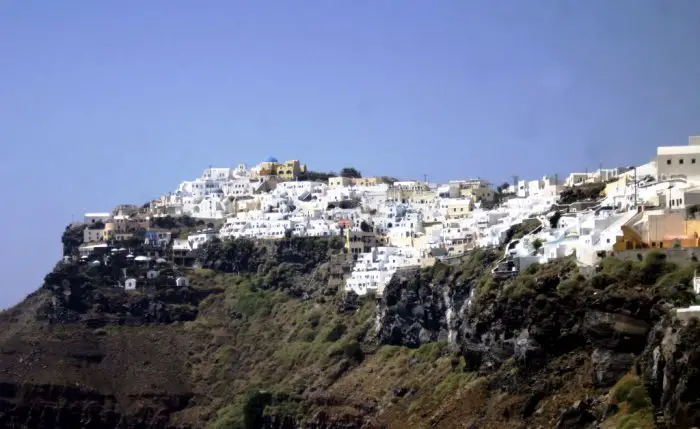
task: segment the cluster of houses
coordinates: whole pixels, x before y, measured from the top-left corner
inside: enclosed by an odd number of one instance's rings
[[[556,176],[530,180],[514,179],[512,183],[495,188],[484,179],[455,180],[440,184],[417,180],[397,181],[381,177],[330,177],[321,182],[298,160],[279,162],[272,156],[250,168],[242,164],[234,168],[206,168],[199,178],[181,183],[174,192],[168,193],[141,207],[122,205],[107,213],[86,213],[84,220],[84,242],[80,254],[86,258],[98,245],[141,241],[154,251],[153,258],[165,255],[170,263],[186,266],[191,253],[215,237],[223,240],[236,238],[277,239],[294,236],[340,236],[344,238],[346,251],[355,259],[354,268],[346,280],[346,289],[359,294],[381,293],[397,269],[414,266],[429,266],[439,260],[458,258],[471,248],[505,246],[504,256],[493,273],[500,275],[509,275],[530,265],[573,254],[581,265],[593,266],[607,253],[647,248],[699,247],[700,220],[694,220],[695,207],[700,208],[700,137],[691,137],[687,145],[659,147],[651,162],[639,166],[572,173],[561,181]],[[198,223],[187,235],[173,238],[167,229],[153,227],[155,218],[192,218]],[[560,201],[562,190],[592,185],[604,188],[599,197],[565,204]],[[511,228],[524,222],[540,225],[526,235],[507,242]]]

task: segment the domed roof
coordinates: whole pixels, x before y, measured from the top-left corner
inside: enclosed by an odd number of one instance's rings
[[[276,158],[273,156],[269,156],[263,161],[265,162],[274,163],[272,162],[276,163],[278,162],[277,158]]]

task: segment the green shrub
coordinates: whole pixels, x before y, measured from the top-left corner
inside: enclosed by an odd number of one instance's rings
[[[599,273],[592,277],[590,283],[592,287],[598,290],[603,290],[611,284],[615,283],[616,279],[612,276],[608,274],[603,272],[604,273]]]
[[[440,341],[438,342],[431,342],[422,344],[422,345],[412,353],[414,357],[422,362],[433,362],[437,360],[444,352],[448,344],[444,341]]]
[[[312,329],[308,328],[303,328],[297,333],[297,337],[300,341],[307,342],[312,342],[314,341],[316,337],[316,333],[317,332]]]
[[[568,296],[576,291],[579,287],[579,282],[576,278],[571,278],[563,281],[558,284],[556,290],[558,295],[562,297]]]
[[[327,332],[324,337],[324,341],[329,342],[333,342],[337,341],[342,338],[345,333],[347,329],[346,326],[341,323],[336,323]]]
[[[621,403],[626,401],[632,390],[639,387],[643,388],[641,380],[638,377],[631,374],[627,374],[620,379],[613,388],[612,391],[613,392],[612,397],[615,403]]]
[[[530,265],[524,270],[524,274],[534,275],[535,274],[540,270],[541,266],[539,263],[534,263]]]
[[[343,357],[356,362],[361,362],[364,358],[364,353],[361,348],[360,344],[354,340],[347,341],[343,341],[338,343],[329,350],[328,355],[330,357]]]
[[[402,351],[407,349],[403,346],[391,345],[384,345],[378,350],[377,354],[382,360],[386,360],[391,358],[400,353]]]
[[[651,408],[651,402],[649,396],[646,390],[643,386],[634,386],[630,391],[627,396],[626,400],[628,404],[630,412],[634,412],[639,410]]]
[[[534,291],[535,284],[535,279],[532,275],[526,274],[519,274],[515,279],[513,283],[507,290],[507,297],[514,299],[518,299],[524,296],[535,296],[535,289]]]
[[[475,296],[478,297],[488,293],[494,288],[495,284],[490,273],[483,276],[477,281],[476,285],[476,289]]]

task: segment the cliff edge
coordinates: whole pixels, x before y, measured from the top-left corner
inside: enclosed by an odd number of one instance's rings
[[[472,251],[459,263],[397,272],[381,297],[361,297],[341,291],[349,260],[336,238],[290,238],[268,243],[239,240],[211,243],[197,251],[197,268],[144,267],[143,272],[158,271],[158,279],[130,291],[119,285],[120,271],[133,262],[117,257],[99,265],[70,261],[59,263],[38,290],[15,307],[0,314],[0,427],[9,428],[330,428],[468,427],[547,428],[689,428],[700,424],[700,389],[695,382],[698,355],[698,323],[675,320],[672,309],[694,301],[690,286],[696,264],[677,266],[653,251],[637,262],[606,258],[596,272],[583,276],[573,260],[561,259],[543,266],[532,266],[512,279],[494,279],[490,272],[499,255],[489,250]],[[177,276],[187,276],[189,285],[175,286]]]

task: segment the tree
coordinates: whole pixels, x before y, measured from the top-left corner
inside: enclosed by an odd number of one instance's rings
[[[362,177],[360,171],[352,167],[345,167],[340,171],[340,175],[341,177],[352,178],[360,178]]]
[[[302,173],[298,176],[298,180],[303,181],[308,181],[327,182],[329,178],[338,176],[333,172],[325,172],[307,171]]]
[[[68,225],[65,230],[62,236],[63,252],[64,255],[72,255],[77,253],[80,246],[83,242],[83,230],[80,226],[76,226]]]
[[[540,239],[535,239],[532,244],[534,249],[537,251],[538,250],[542,247],[543,243]]]
[[[551,229],[552,228],[557,228],[558,223],[562,215],[560,211],[559,213],[558,209],[549,219]]]
[[[390,184],[388,185],[393,185],[394,183],[399,181],[399,179],[391,176],[380,176],[378,180],[382,183]]]
[[[497,187],[497,191],[499,194],[502,193],[510,187],[510,184],[506,182],[503,183]]]

